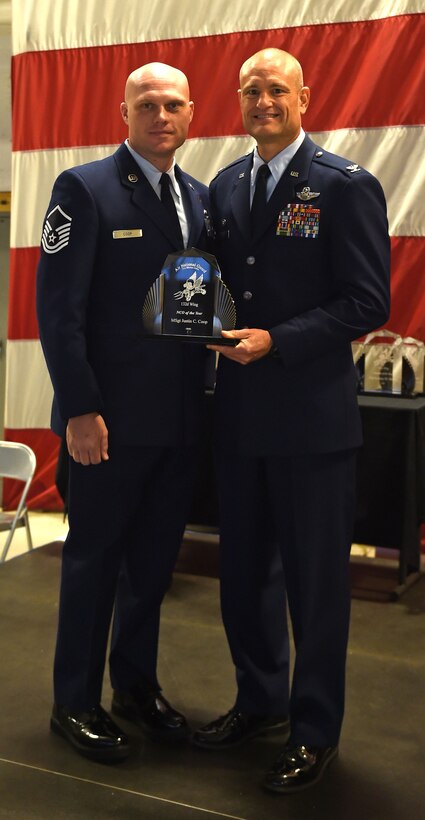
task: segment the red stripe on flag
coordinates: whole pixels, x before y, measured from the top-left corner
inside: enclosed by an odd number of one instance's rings
[[[425,298],[424,277],[425,237],[391,237],[392,265],[392,306],[390,318],[387,323],[387,327],[403,336],[410,336],[425,341]]]
[[[425,257],[425,237],[402,237],[392,237],[392,292],[393,304],[388,327],[404,336],[411,335],[420,339],[425,339],[425,290],[423,286],[423,261]],[[10,303],[13,307],[9,313],[8,339],[38,339],[38,328],[35,305],[35,286],[36,272],[39,256],[39,248],[15,248],[10,251]]]
[[[404,124],[413,125],[425,122],[425,91],[421,88],[423,43],[425,39],[425,15],[415,14],[370,21],[314,25],[143,43],[25,53],[13,57],[13,147],[15,151],[55,147],[112,144],[120,143],[127,134],[119,113],[126,77],[134,68],[151,61],[160,61],[180,67],[188,76],[196,109],[190,137],[225,136],[243,133],[237,100],[238,74],[241,63],[256,51],[269,46],[279,47],[294,53],[303,65],[306,84],[312,85],[312,104],[303,122],[308,131],[323,131],[351,127],[376,127]]]
[[[54,433],[46,429],[5,429],[4,440],[23,443],[32,448],[35,453],[37,461],[37,466],[35,475],[29,491],[27,505],[29,509],[49,511],[58,511],[63,509],[63,504],[55,485],[55,476],[60,440]],[[22,483],[9,479],[5,479],[3,487],[3,506],[5,510],[12,510],[16,509],[23,487]]]
[[[28,248],[12,248],[10,252],[9,297],[10,308],[8,319],[8,339],[14,340],[25,339],[37,339],[39,335],[36,314],[35,292],[36,272],[40,252],[38,246]]]

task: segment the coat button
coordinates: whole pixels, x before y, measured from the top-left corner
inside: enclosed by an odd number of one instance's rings
[[[252,292],[248,291],[244,291],[243,294],[243,299],[248,300],[250,300],[251,299],[253,295]]]
[[[246,261],[248,265],[252,265],[255,264],[255,260],[256,261],[254,256],[248,256],[246,260]]]

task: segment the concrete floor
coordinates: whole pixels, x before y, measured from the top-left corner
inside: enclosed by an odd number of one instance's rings
[[[339,756],[317,787],[287,798],[262,792],[262,776],[279,751],[283,738],[256,739],[236,750],[213,754],[186,745],[173,750],[142,738],[132,726],[122,722],[133,743],[133,754],[120,765],[106,766],[78,757],[62,739],[48,732],[51,703],[51,671],[56,625],[61,543],[57,540],[29,553],[18,551],[0,569],[0,671],[1,687],[0,734],[0,820],[110,820],[189,820],[230,817],[244,820],[376,820],[425,819],[425,581],[424,576],[395,603],[354,598],[348,668],[346,715]],[[159,666],[165,696],[186,714],[193,727],[229,710],[235,694],[233,670],[220,620],[217,579],[206,575],[177,572],[163,607]],[[110,708],[110,686],[105,679],[103,706]],[[180,568],[185,566],[183,549]]]

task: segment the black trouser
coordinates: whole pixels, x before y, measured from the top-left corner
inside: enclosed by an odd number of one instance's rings
[[[169,583],[180,545],[191,500],[195,453],[192,448],[122,447],[110,447],[110,459],[102,464],[83,467],[70,459],[69,512],[70,531],[63,549],[62,574],[57,642],[54,672],[55,702],[80,711],[100,703],[109,629],[114,609],[110,659],[111,684],[114,688],[126,689],[142,678],[157,686],[156,669],[160,607]]]
[[[289,458],[277,457],[253,458],[219,454],[217,462],[220,502],[221,560],[221,589],[223,618],[237,674],[237,705],[246,712],[265,715],[290,713],[291,737],[294,742],[321,746],[334,745],[338,742],[344,710],[345,668],[350,608],[349,560],[355,503],[355,451],[351,451]],[[289,606],[296,652],[291,690],[289,684],[289,646],[285,599]]]

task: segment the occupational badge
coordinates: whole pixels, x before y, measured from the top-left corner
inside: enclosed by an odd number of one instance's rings
[[[297,198],[298,198],[303,201],[308,201],[316,198],[320,196],[320,192],[312,192],[310,188],[311,187],[305,186],[301,191],[296,193]]]

